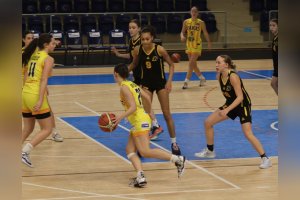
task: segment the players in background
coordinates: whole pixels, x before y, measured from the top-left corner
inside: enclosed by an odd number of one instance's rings
[[[55,118],[51,108],[50,107],[51,113],[51,117],[53,125],[53,131],[52,129],[51,139],[56,142],[63,142],[63,138],[64,139],[58,132],[56,128]],[[34,38],[34,36],[32,32],[28,31],[26,31],[23,36],[22,43],[22,55],[25,49],[31,42]],[[24,83],[24,75],[27,70],[27,66],[22,65],[22,73],[23,85]],[[49,92],[48,88],[46,88],[47,96],[48,99]],[[57,44],[61,41],[56,40],[56,44]],[[49,102],[48,100],[49,108],[50,106]]]
[[[174,64],[170,58],[166,50],[162,46],[152,43],[156,35],[154,28],[150,26],[147,26],[142,29],[141,34],[141,45],[136,47],[133,52],[133,61],[129,67],[130,71],[136,67],[140,67],[142,71],[141,74],[141,88],[149,95],[152,103],[153,93],[156,92],[158,99],[160,103],[163,114],[166,121],[169,133],[171,140],[171,145],[172,153],[177,155],[181,155],[180,149],[176,141],[175,125],[170,111],[169,100],[169,94],[172,88],[172,80],[174,72]],[[164,60],[168,63],[169,67],[169,75],[167,80],[166,78],[164,70]]]
[[[28,66],[24,79],[25,79],[25,83],[22,90],[22,111],[24,126],[23,124],[22,137],[22,144],[26,140],[31,133],[32,133],[35,126],[35,121],[37,120],[40,126],[41,130],[27,143],[23,146],[22,151],[22,162],[29,166],[29,167],[33,167],[32,163],[29,156],[30,152],[39,144],[51,134],[53,127],[53,123],[51,117],[51,110],[47,98],[47,88],[48,78],[51,74],[54,63],[54,59],[50,56],[48,54],[54,51],[56,44],[55,40],[51,35],[47,34],[41,34],[39,38],[34,39],[24,50],[22,57],[22,63],[24,66]]]
[[[278,95],[278,20],[276,19],[271,19],[270,21],[269,28],[274,37],[273,36],[272,47],[272,51],[273,65],[274,69],[272,78],[271,83],[272,88],[273,88],[277,95]]]
[[[116,56],[121,58],[130,59],[130,63],[131,61],[132,63],[133,57],[132,53],[135,47],[140,45],[141,44],[140,33],[140,24],[138,20],[134,19],[132,19],[129,23],[129,32],[131,37],[129,41],[129,46],[128,53],[120,53],[115,47],[111,47]],[[153,109],[151,112],[152,123],[152,127],[150,137],[151,140],[157,139],[158,135],[163,132],[162,128],[159,124],[154,114]],[[136,66],[133,70],[134,83],[138,85],[142,84],[141,83],[141,68]]]
[[[139,158],[136,153],[138,151],[143,157],[148,158],[155,158],[163,160],[169,160],[177,165],[178,177],[180,177],[184,171],[185,157],[181,156],[173,155],[165,151],[158,148],[152,149],[150,147],[150,141],[148,135],[150,130],[151,124],[151,119],[149,115],[145,111],[143,105],[148,105],[145,107],[149,108],[148,113],[151,108],[151,101],[148,95],[138,86],[133,82],[126,80],[129,74],[128,67],[124,64],[117,64],[114,69],[114,77],[116,82],[120,87],[120,98],[121,102],[125,109],[125,112],[118,116],[114,119],[112,119],[115,125],[116,126],[122,119],[127,118],[132,126],[128,139],[128,142],[126,148],[126,153],[128,158],[137,172],[137,177],[133,179],[130,185],[137,187],[144,187],[147,183],[142,166],[141,162]],[[142,102],[142,96],[145,99]]]
[[[211,49],[211,44],[208,32],[207,32],[205,24],[202,20],[198,18],[199,12],[196,6],[192,7],[190,12],[191,16],[191,18],[187,19],[183,22],[182,31],[181,29],[180,37],[182,42],[186,42],[186,52],[188,56],[189,62],[189,66],[184,83],[182,89],[186,89],[188,88],[188,84],[192,75],[193,71],[195,72],[197,76],[200,80],[200,85],[198,86],[203,86],[206,80],[202,73],[200,71],[197,65],[197,60],[200,55],[201,57],[202,45],[201,32],[203,32],[205,38],[208,43],[208,49]]]
[[[261,158],[261,163],[259,167],[262,169],[268,168],[272,166],[271,161],[266,155],[262,145],[258,139],[253,134],[251,125],[252,121],[251,110],[251,101],[249,96],[243,85],[243,83],[241,79],[235,71],[236,67],[233,63],[230,57],[226,55],[221,55],[217,57],[216,62],[217,79],[219,82],[221,90],[226,100],[225,104],[207,117],[204,123],[206,136],[207,147],[200,152],[195,154],[196,157],[205,158],[214,158],[216,155],[214,149],[214,131],[213,127],[214,125],[230,118],[233,120],[238,116],[245,136],[259,154]]]

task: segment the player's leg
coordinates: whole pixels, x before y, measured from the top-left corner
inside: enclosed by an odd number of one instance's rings
[[[193,66],[192,62],[193,62],[191,59],[191,53],[189,52],[187,53],[189,62],[188,67],[187,73],[184,81],[184,85],[183,85],[182,89],[186,89],[188,88],[188,84],[191,78],[193,70]]]
[[[271,82],[271,86],[277,95],[278,95],[278,77],[272,76]]]
[[[204,77],[199,68],[197,65],[197,61],[200,55],[200,53],[196,52],[195,52],[191,54],[191,59],[190,57],[192,67],[194,72],[195,72],[200,81],[200,85],[198,86],[203,86],[206,81],[205,77]]]

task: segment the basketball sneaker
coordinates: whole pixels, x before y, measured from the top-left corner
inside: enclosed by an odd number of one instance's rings
[[[134,187],[142,188],[143,187],[147,185],[147,182],[145,177],[143,173],[142,175],[131,179],[131,183],[130,181],[129,186]]]
[[[184,84],[182,88],[183,89],[187,89],[188,87],[188,83],[186,82],[184,82]]]
[[[176,144],[175,142],[171,144],[172,154],[180,156],[181,155],[181,151],[177,143]]]
[[[194,156],[202,158],[215,158],[216,156],[215,152],[214,151],[210,151],[208,148],[204,148],[201,152],[195,153]]]
[[[34,167],[33,166],[28,153],[22,152],[22,162],[28,166],[30,167]]]
[[[199,85],[200,87],[205,85],[206,79],[204,76],[201,78],[200,79],[200,84]]]
[[[272,166],[271,160],[268,158],[267,157],[263,157],[261,160],[261,163],[259,167],[261,169],[266,169]]]
[[[179,178],[183,175],[185,168],[185,163],[186,159],[185,156],[178,156],[179,160],[176,162],[175,163],[176,168],[177,166],[178,178]]]
[[[58,133],[57,132],[53,134],[52,135],[52,140],[56,142],[63,142],[64,138]]]
[[[153,126],[152,129],[150,136],[149,135],[150,140],[154,140],[158,138],[158,137],[163,131],[162,127],[160,126],[156,127],[158,126]]]

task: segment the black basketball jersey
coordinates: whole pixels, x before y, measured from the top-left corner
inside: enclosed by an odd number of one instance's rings
[[[129,41],[129,49],[128,49],[130,57],[130,64],[133,60],[133,51],[135,47],[141,44],[141,40],[140,35],[135,41],[132,37]],[[133,70],[133,75],[135,80],[138,85],[140,84],[141,68],[137,66]]]
[[[234,89],[232,85],[231,86],[230,78],[231,74],[235,74],[237,73],[232,70],[229,70],[228,74],[228,78],[226,82],[224,83],[222,79],[222,74],[220,74],[219,81],[221,89],[221,90],[223,94],[226,99],[226,103],[227,105],[232,103],[236,98],[237,97]],[[241,104],[242,108],[243,107],[247,105],[251,105],[251,100],[248,94],[243,85],[243,83],[240,77],[241,86],[243,94],[243,101]]]
[[[151,83],[165,83],[165,74],[163,61],[163,57],[159,55],[157,48],[159,46],[155,43],[154,46],[152,50],[147,54],[144,50],[142,45],[140,45],[139,52],[139,58],[138,67],[141,67],[142,72],[141,73],[142,84],[147,85]]]
[[[278,66],[278,35],[274,36],[272,43],[272,52],[273,64],[274,66]]]

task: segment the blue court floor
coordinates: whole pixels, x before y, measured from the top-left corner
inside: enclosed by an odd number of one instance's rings
[[[215,159],[246,158],[255,157],[259,156],[244,136],[238,118],[235,121],[229,120],[223,122],[215,126],[215,148],[217,156]],[[178,144],[180,145],[182,153],[190,160],[201,160],[193,155],[198,152],[206,146],[203,123],[205,119],[210,113],[208,112],[203,112],[199,113],[173,113],[172,115],[175,122]],[[113,133],[106,133],[101,131],[97,126],[98,116],[83,116],[81,117],[62,117],[63,120],[75,127],[93,139],[109,148],[113,151],[127,159],[126,157],[125,148],[127,141],[128,133],[129,132],[119,127]],[[277,124],[275,123],[275,128],[270,126],[275,122],[278,121],[278,110],[252,110],[253,124],[253,132],[262,143],[268,156],[277,156],[278,138]],[[156,115],[158,120],[161,124],[165,131],[160,135],[159,139],[154,142],[164,148],[170,150],[170,138],[168,133],[166,124],[161,114]],[[143,159],[143,162],[155,162],[160,161],[153,159]],[[120,123],[127,128],[130,129],[130,124],[123,121]]]

